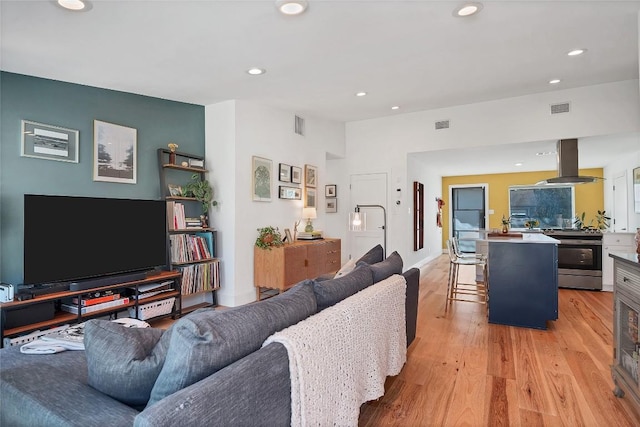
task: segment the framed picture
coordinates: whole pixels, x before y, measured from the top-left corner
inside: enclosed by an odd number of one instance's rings
[[[291,182],[291,167],[292,166],[281,163],[279,165],[279,181],[286,182]]]
[[[640,167],[633,169],[633,181],[634,203],[634,209],[635,213],[640,213]]]
[[[272,161],[268,159],[254,156],[252,158],[252,200],[257,201],[271,201],[272,197],[271,193],[272,181]]]
[[[181,197],[183,196],[182,187],[178,185],[172,184],[168,184],[168,187],[170,196],[175,197]]]
[[[301,190],[299,187],[279,186],[279,198],[281,199],[296,200],[300,200],[301,198]]]
[[[76,163],[79,161],[79,131],[25,120],[21,120],[21,156]]]
[[[333,198],[337,197],[337,186],[335,185],[326,185],[325,188],[325,197],[328,198]]]
[[[137,154],[136,146],[137,144],[137,130],[132,128],[96,120],[94,120],[94,170],[93,181],[99,181],[136,184]]]
[[[293,240],[290,229],[286,228],[288,229],[283,230],[285,231],[285,240],[290,243],[293,243]]]
[[[316,207],[316,189],[310,188],[306,188],[305,193],[305,200],[304,207]]]
[[[317,169],[315,166],[309,165],[305,165],[305,186],[308,187],[315,188],[317,184]]]
[[[299,167],[292,166],[291,169],[291,182],[294,183],[300,184],[302,181],[302,169]]]
[[[336,213],[337,211],[337,199],[335,198],[331,199],[325,199],[326,207],[325,211],[328,213]]]

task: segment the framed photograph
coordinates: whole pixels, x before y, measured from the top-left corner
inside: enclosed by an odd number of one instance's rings
[[[633,169],[633,181],[634,203],[634,209],[635,213],[640,213],[640,167],[638,167]]]
[[[183,196],[182,187],[178,185],[172,184],[168,184],[168,187],[170,196],[175,197],[181,197]]]
[[[316,207],[316,189],[310,188],[306,188],[305,193],[305,200],[304,207]]]
[[[337,197],[337,186],[335,185],[326,185],[325,188],[325,197],[328,198],[333,198]]]
[[[301,198],[301,190],[299,187],[279,186],[279,198],[281,199],[296,200],[300,200]]]
[[[270,202],[272,198],[271,192],[272,182],[272,161],[268,159],[254,156],[252,158],[252,201],[266,201]]]
[[[317,185],[317,169],[315,166],[309,165],[305,165],[305,185],[306,187],[315,188]]]
[[[189,158],[188,161],[188,166],[194,168],[204,168],[204,161],[203,159],[199,159]]]
[[[294,183],[300,184],[302,181],[302,169],[299,167],[292,166],[291,169],[291,182]]]
[[[325,211],[328,213],[336,213],[337,211],[337,199],[335,198],[331,199],[326,199],[325,201],[326,207]]]
[[[285,238],[287,242],[292,243],[293,243],[293,240],[290,229],[286,228],[288,229],[283,230],[285,231]]]
[[[136,184],[137,158],[137,152],[136,148],[137,142],[137,130],[132,128],[96,120],[94,120],[94,170],[93,181]]]
[[[279,166],[279,181],[286,182],[291,182],[291,166],[289,165],[284,164],[280,163]]]
[[[21,120],[21,156],[76,163],[79,161],[79,131],[25,120]]]

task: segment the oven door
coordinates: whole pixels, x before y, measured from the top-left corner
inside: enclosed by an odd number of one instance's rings
[[[564,269],[577,270],[598,271],[602,271],[602,245],[601,241],[586,240],[578,239],[562,239],[558,247],[558,269]]]

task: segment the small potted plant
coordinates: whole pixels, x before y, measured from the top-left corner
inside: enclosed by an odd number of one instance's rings
[[[509,229],[510,222],[511,218],[509,217],[505,217],[503,214],[502,218],[501,223],[502,221],[502,233],[508,233]]]
[[[202,203],[202,209],[204,214],[207,214],[211,205],[217,206],[217,201],[213,200],[213,191],[208,181],[206,180],[201,180],[200,174],[194,173],[191,178],[191,181],[182,187],[183,194],[187,197],[193,197]]]
[[[267,226],[268,227],[258,228],[259,235],[256,240],[255,245],[260,248],[269,250],[273,247],[279,247],[284,245],[282,238],[279,232],[277,227]]]

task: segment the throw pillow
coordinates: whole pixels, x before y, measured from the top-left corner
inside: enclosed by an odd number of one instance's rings
[[[333,278],[338,278],[343,276],[351,272],[355,269],[356,265],[356,261],[352,258],[343,266],[341,268],[336,274]]]
[[[342,277],[324,281],[314,281],[313,286],[318,308],[318,312],[339,302],[348,297],[373,284],[373,274],[371,268],[365,264],[361,264],[350,273]]]
[[[153,328],[138,328],[126,327],[121,324],[104,320],[93,319],[86,322],[84,336],[84,341],[88,372],[88,384],[95,389],[124,403],[134,406],[144,406],[148,402],[151,391],[163,365],[169,342],[171,332]]]
[[[164,365],[153,387],[148,406],[179,390],[203,379],[260,348],[265,340],[271,335],[308,317],[316,312],[317,306],[311,281],[307,280],[296,285],[286,292],[265,300],[226,310],[213,310],[200,312],[180,319],[173,325],[171,339]]]
[[[378,244],[367,252],[361,258],[356,261],[356,265],[359,262],[364,262],[371,265],[380,262],[384,260],[384,250],[380,244]]]
[[[403,262],[401,257],[396,250],[383,261],[370,265],[373,272],[374,284],[389,277],[394,274],[402,274]]]

